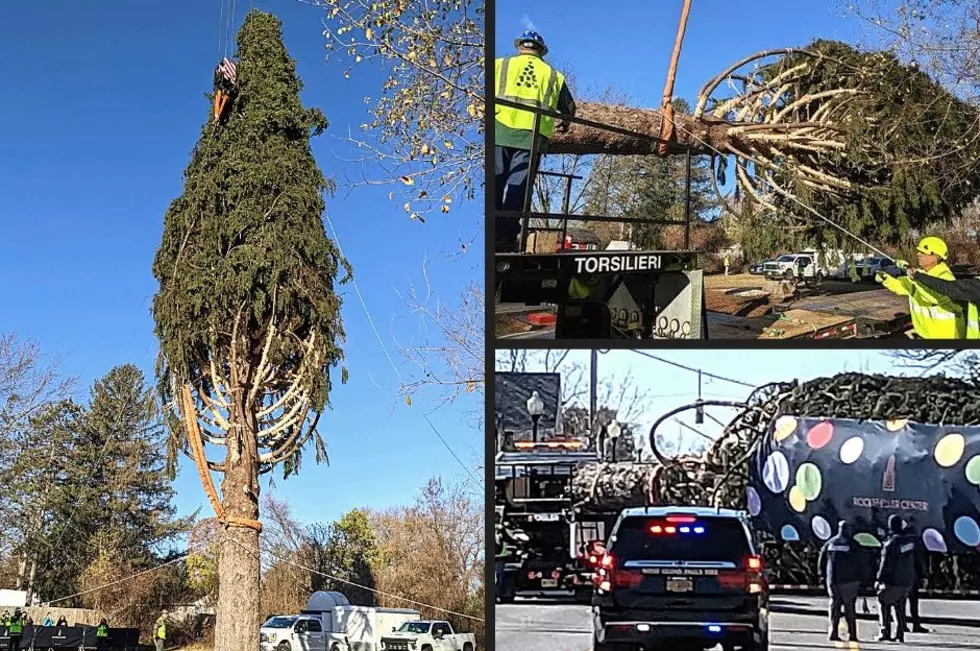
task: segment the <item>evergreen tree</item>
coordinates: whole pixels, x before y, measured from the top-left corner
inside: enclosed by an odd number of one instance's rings
[[[681,221],[685,218],[687,187],[686,157],[622,156],[603,156],[593,165],[586,191],[586,214],[608,216]],[[691,167],[691,223],[711,219],[716,203],[712,186],[710,160],[707,156],[693,156]],[[641,248],[656,249],[664,246],[663,236],[665,225],[652,223],[616,224],[602,224],[598,222],[591,225],[606,241],[614,239],[628,239]],[[673,106],[678,114],[690,114],[690,105],[684,99],[674,99]]]
[[[246,17],[237,39],[237,91],[225,120],[206,122],[185,172],[184,194],[174,200],[164,218],[163,238],[152,269],[160,287],[152,305],[161,350],[158,377],[164,400],[176,407],[169,422],[171,464],[181,448],[191,447],[201,479],[219,519],[225,523],[219,561],[220,586],[215,637],[217,651],[255,648],[259,641],[259,475],[282,463],[285,476],[298,471],[301,451],[312,439],[318,462],[326,458],[326,449],[315,428],[320,413],[328,406],[332,379],[330,369],[341,363],[343,331],[336,285],[339,269],[351,270],[322,228],[323,194],[332,188],[316,165],[308,139],[328,127],[322,111],[304,108],[298,96],[302,87],[282,40],[280,20],[271,15],[252,10]],[[203,445],[216,442],[223,458],[206,462]],[[211,470],[223,473],[220,499],[212,485]]]
[[[166,440],[155,395],[146,384],[144,375],[136,366],[129,364],[112,368],[108,374],[94,384],[88,409],[84,421],[88,442],[86,455],[91,461],[81,465],[92,470],[92,484],[99,489],[92,505],[97,509],[91,516],[97,530],[112,532],[113,548],[133,565],[150,563],[161,546],[189,530],[189,520],[175,520],[176,510],[172,502],[175,493],[166,471],[164,445]]]

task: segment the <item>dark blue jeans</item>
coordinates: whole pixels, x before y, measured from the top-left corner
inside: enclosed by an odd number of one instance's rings
[[[530,151],[510,147],[496,146],[494,150],[495,158],[495,208],[500,211],[519,212],[523,209],[530,176]],[[520,219],[496,217],[495,222],[496,251],[508,252],[517,250],[517,240],[520,234]]]

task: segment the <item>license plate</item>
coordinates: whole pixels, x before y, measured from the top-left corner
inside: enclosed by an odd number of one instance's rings
[[[557,522],[559,519],[559,514],[552,513],[550,514],[536,514],[533,519],[538,522]]]
[[[690,592],[693,588],[693,582],[687,578],[673,578],[667,580],[666,587],[668,592]]]
[[[542,579],[541,584],[543,588],[555,588],[558,584],[557,580],[551,579]]]

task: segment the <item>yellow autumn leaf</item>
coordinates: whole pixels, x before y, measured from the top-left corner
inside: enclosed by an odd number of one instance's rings
[[[414,185],[414,179],[408,176],[400,176],[401,180],[405,185],[410,186]]]
[[[427,144],[423,144],[421,148],[421,153],[426,156],[429,152],[429,147]]]
[[[453,149],[453,145],[451,141],[446,140],[445,142],[444,140],[444,146],[445,148],[450,150]]]
[[[403,207],[405,212],[411,212],[411,208],[410,203],[406,202]]]
[[[370,40],[373,36],[373,31],[369,26],[365,31],[366,38]]]
[[[450,210],[449,206],[444,204],[444,205],[441,206],[441,211],[444,213],[448,213]]]
[[[470,116],[475,118],[477,114],[477,110],[474,104],[469,104],[467,107],[467,111]]]
[[[412,400],[410,395],[406,395],[405,398],[406,405],[411,406],[412,404]]]

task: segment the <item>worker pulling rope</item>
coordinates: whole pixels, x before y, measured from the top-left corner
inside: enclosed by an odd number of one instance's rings
[[[197,467],[202,484],[218,520],[228,526],[235,526],[262,531],[262,523],[256,520],[227,515],[215,488],[204,450],[203,438],[199,428],[197,412],[192,394],[191,387],[185,383],[182,389],[182,406],[180,410],[195,463]]]

